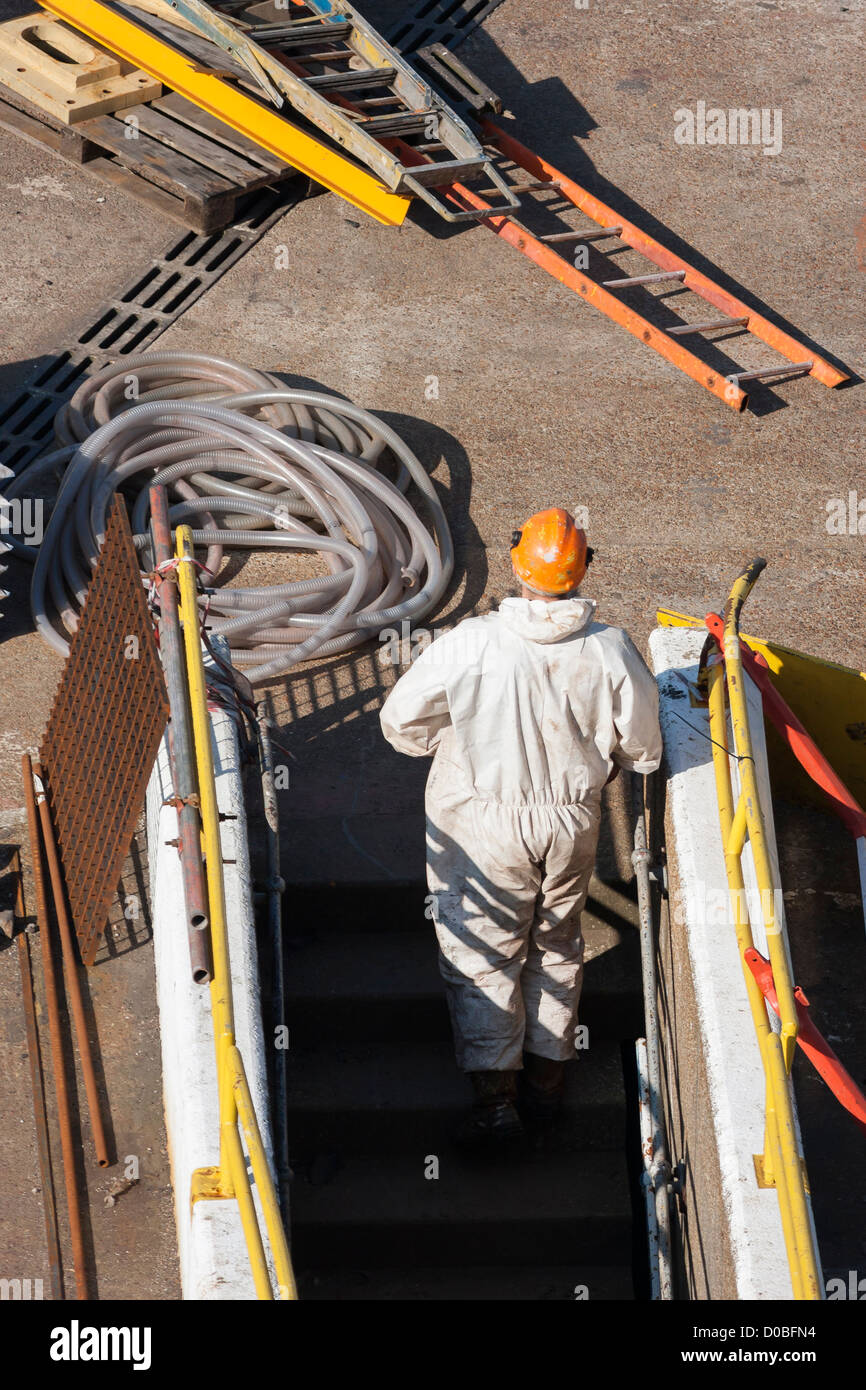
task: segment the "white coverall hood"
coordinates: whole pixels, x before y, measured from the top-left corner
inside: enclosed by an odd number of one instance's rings
[[[531,641],[545,644],[559,641],[582,630],[593,617],[597,606],[595,600],[579,597],[561,600],[529,599],[518,597],[507,598],[500,604],[499,612],[502,622],[518,635]]]

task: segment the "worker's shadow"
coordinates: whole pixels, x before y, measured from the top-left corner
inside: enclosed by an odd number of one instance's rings
[[[798,326],[791,323],[611,181],[597,171],[582,142],[598,124],[560,78],[554,76],[530,83],[481,26],[460,46],[460,57],[502,98],[506,114],[493,118],[496,125],[544,158],[641,229],[783,331],[795,336],[811,351],[817,352],[850,376],[849,387],[863,379]],[[675,303],[691,292],[681,288],[651,289],[639,286],[616,292],[622,303],[662,330],[683,323]],[[702,335],[690,335],[685,346],[721,378],[745,368],[729,351],[746,332],[738,327],[709,339]],[[538,236],[574,229],[574,205],[560,195],[543,195],[548,201],[526,195],[529,230]],[[595,283],[645,271],[621,268],[617,258],[631,253],[628,247],[614,243],[606,255],[595,245],[587,245],[588,263],[581,266]],[[417,199],[409,214],[433,236],[444,240],[473,229],[474,221],[449,224]],[[779,392],[779,384],[749,383],[748,409],[759,417],[787,407],[788,403]],[[618,83],[618,90],[631,90],[628,84],[647,80],[639,73]],[[518,169],[513,177],[525,183],[527,175]],[[671,160],[678,153],[671,144]]]

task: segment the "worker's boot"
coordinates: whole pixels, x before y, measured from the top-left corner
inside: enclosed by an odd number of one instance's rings
[[[523,1057],[524,1067],[521,1077],[521,1109],[531,1123],[538,1125],[549,1125],[555,1120],[561,1108],[565,1082],[565,1062],[526,1052]]]
[[[515,1104],[517,1093],[515,1071],[477,1071],[468,1073],[474,1095],[473,1108],[458,1128],[455,1138],[461,1148],[477,1151],[496,1151],[513,1145],[524,1136],[523,1126]]]

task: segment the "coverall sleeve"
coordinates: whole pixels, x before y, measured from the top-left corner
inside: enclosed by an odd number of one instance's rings
[[[380,711],[380,723],[385,738],[399,751],[412,756],[421,756],[434,754],[442,733],[451,723],[446,687],[443,643],[447,643],[448,633],[433,642],[414,662],[396,683]]]
[[[644,774],[655,771],[660,764],[662,755],[662,740],[658,714],[659,696],[655,679],[628,635],[623,633],[623,664],[614,694],[614,719],[617,741],[612,753],[613,761],[623,768]]]

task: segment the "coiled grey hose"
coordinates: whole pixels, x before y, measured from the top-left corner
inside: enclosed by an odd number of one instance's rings
[[[425,469],[403,440],[377,417],[333,395],[285,388],[276,378],[216,357],[158,351],[121,360],[87,379],[55,418],[58,450],[32,464],[15,484],[18,493],[32,475],[66,461],[58,495],[37,554],[31,590],[31,608],[38,631],[56,651],[69,651],[64,632],[73,633],[103,537],[110,496],[120,487],[133,496],[132,525],[139,549],[147,545],[148,489],[155,481],[168,487],[172,524],[194,519],[194,544],[207,548],[202,562],[209,574],[202,596],[211,630],[226,636],[235,662],[253,683],[274,678],[313,656],[328,656],[358,645],[383,626],[421,619],[439,604],[453,571],[453,548],[444,511]],[[226,550],[269,550],[318,553],[329,572],[321,577],[232,589],[216,582]],[[413,483],[428,518],[424,522],[404,493]],[[379,468],[389,454],[398,472],[393,482]]]

